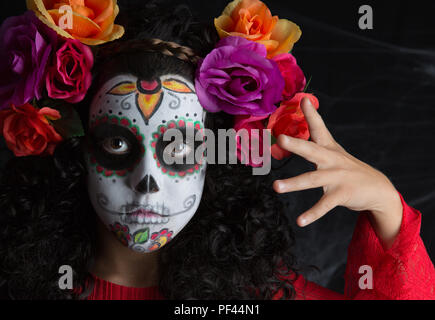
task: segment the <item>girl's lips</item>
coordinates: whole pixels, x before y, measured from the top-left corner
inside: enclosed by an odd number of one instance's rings
[[[169,221],[169,217],[161,215],[152,211],[139,208],[125,215],[125,222],[129,223],[150,224],[159,224],[166,223]]]

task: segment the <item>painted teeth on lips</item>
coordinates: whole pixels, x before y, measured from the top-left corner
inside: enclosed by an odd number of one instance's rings
[[[163,216],[154,212],[142,209],[139,209],[134,211],[127,215],[127,220],[131,221],[129,222],[134,222],[142,224],[157,224],[166,223],[169,221],[169,217]]]

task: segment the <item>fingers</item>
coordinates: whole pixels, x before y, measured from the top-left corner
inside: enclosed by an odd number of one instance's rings
[[[331,210],[340,204],[341,198],[341,193],[337,190],[331,193],[324,194],[320,200],[311,208],[297,218],[297,224],[301,227],[307,226],[320,218],[326,214]]]
[[[331,173],[327,170],[318,170],[316,171],[312,171],[302,174],[298,176],[282,180],[278,180],[274,181],[273,186],[274,190],[279,193],[284,193],[305,190],[309,189],[322,187],[330,183],[331,177]]]
[[[278,145],[282,148],[286,150],[299,155],[309,161],[317,164],[326,163],[331,156],[328,150],[320,146],[313,142],[284,135],[279,135],[277,141]]]
[[[310,101],[309,98],[304,98],[301,103],[301,107],[309,127],[310,134],[313,141],[323,146],[327,146],[333,144],[335,141],[326,126],[322,118]]]

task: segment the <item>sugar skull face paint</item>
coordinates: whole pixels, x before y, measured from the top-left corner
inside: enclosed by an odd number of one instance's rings
[[[121,243],[139,252],[149,252],[159,249],[176,236],[189,221],[198,208],[203,189],[206,163],[201,162],[190,164],[166,164],[163,160],[163,153],[168,142],[163,141],[163,133],[169,128],[177,128],[183,133],[188,127],[197,131],[203,128],[205,112],[199,103],[192,83],[181,76],[167,75],[151,80],[143,80],[130,75],[119,75],[110,79],[102,86],[91,104],[89,119],[89,147],[86,153],[88,172],[88,190],[92,204],[99,218]],[[193,149],[182,144],[172,152],[177,156],[187,157],[189,152],[194,152],[197,146],[196,142]]]

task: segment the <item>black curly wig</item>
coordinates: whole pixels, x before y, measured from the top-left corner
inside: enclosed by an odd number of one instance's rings
[[[170,242],[159,250],[160,291],[167,299],[270,299],[278,290],[282,290],[284,299],[291,299],[295,294],[291,279],[283,280],[281,276],[296,275],[295,261],[290,249],[295,241],[284,211],[284,207],[271,187],[272,176],[254,176],[250,167],[238,165],[208,165],[203,195],[198,211],[184,229]],[[0,187],[0,281],[11,299],[84,299],[92,289],[92,278],[89,272],[96,249],[96,217],[86,191],[86,172],[82,151],[86,138],[73,138],[63,142],[57,147],[53,156],[13,158],[5,168]],[[132,6],[120,7],[126,18],[120,16],[118,22],[126,27],[127,33],[116,45],[127,48],[114,56],[109,53],[112,45],[102,46],[96,54],[97,61],[93,86],[80,109],[83,123],[87,123],[87,106],[102,80],[118,72],[126,71],[143,78],[166,72],[175,72],[193,79],[194,65],[156,52],[134,52],[128,50],[128,43],[134,39],[157,38],[190,47],[202,57],[214,47],[217,37],[213,28],[195,23],[186,7],[181,6],[170,12],[160,12],[165,6],[160,3],[150,2],[139,11],[135,1],[128,1]],[[59,269],[60,265],[70,265],[74,271],[74,287],[84,289],[80,292],[59,289]],[[208,114],[206,126],[213,129],[232,127],[231,116],[223,114]]]

